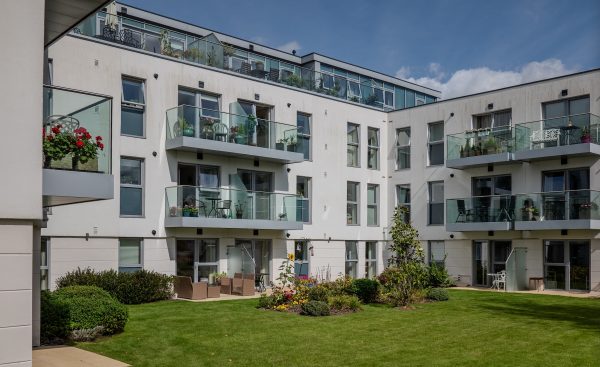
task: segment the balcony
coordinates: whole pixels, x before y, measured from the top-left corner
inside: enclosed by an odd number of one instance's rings
[[[529,161],[565,156],[600,156],[600,117],[587,113],[519,124],[515,125],[515,147],[514,160]]]
[[[510,162],[512,159],[514,144],[512,129],[509,127],[501,127],[497,128],[493,128],[473,130],[457,134],[447,135],[447,155],[446,166],[450,168],[463,169],[470,167],[485,166],[489,164],[500,164]]]
[[[495,196],[481,196],[452,199],[446,199],[446,227],[447,231],[463,232],[468,231],[499,231],[512,229],[512,222],[514,214],[513,198],[509,195],[499,195]]]
[[[303,228],[302,219],[304,215],[303,211],[305,207],[302,196],[281,193],[261,192],[224,188],[209,188],[193,186],[177,186],[165,188],[166,199],[165,228],[215,228],[248,229],[297,230]]]
[[[45,207],[114,198],[114,180],[111,174],[111,97],[52,86],[44,86],[43,103],[44,116],[43,125],[43,151],[44,155],[43,178],[43,203]]]
[[[304,157],[302,153],[298,153],[297,126],[259,119],[251,115],[240,115],[183,105],[181,106],[168,110],[166,114],[167,126],[167,134],[166,149],[211,153],[221,155],[277,162],[286,164],[303,161]]]
[[[552,192],[521,194],[516,195],[515,226],[515,230],[539,230],[562,229],[600,229],[600,192],[591,190],[571,190],[573,191]]]

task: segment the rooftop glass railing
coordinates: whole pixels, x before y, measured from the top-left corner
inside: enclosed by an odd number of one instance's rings
[[[99,95],[52,86],[43,86],[43,144],[44,168],[111,173],[111,97]]]
[[[462,133],[447,135],[447,159],[455,159],[478,156],[483,156],[504,153],[509,153],[513,151],[514,140],[512,130],[510,126],[502,126],[502,127],[479,129],[467,131]]]
[[[202,38],[189,34],[178,32],[152,24],[120,16],[110,15],[100,12],[79,24],[72,32],[137,48],[194,63],[230,71],[248,76],[355,102],[386,110],[393,110],[395,106],[394,88],[385,88],[383,83],[372,79],[368,81],[356,74],[355,78],[334,73],[325,73],[241,49],[222,43],[212,34]],[[412,101],[406,106],[416,104],[414,91],[406,90],[412,94]],[[430,96],[423,96],[422,104],[435,99]],[[404,105],[395,107],[402,108]]]
[[[535,150],[551,147],[590,143],[598,144],[600,140],[600,117],[589,113],[580,114],[547,119],[519,124],[515,124],[515,131],[516,151]]]
[[[512,221],[514,208],[512,195],[497,195],[495,196],[477,196],[464,198],[446,199],[446,223],[484,223]]]
[[[528,221],[571,220],[587,219],[600,220],[600,192],[592,190],[573,190],[569,191],[550,192],[523,194],[516,194],[515,217],[517,221]]]
[[[281,123],[257,118],[253,115],[239,115],[186,105],[182,105],[168,110],[166,114],[167,124],[167,139],[183,136],[188,137],[226,142],[279,150],[284,150],[296,152],[297,148],[297,136],[298,130],[296,126]]]
[[[302,220],[303,214],[303,201],[301,196],[290,194],[252,191],[224,188],[211,188],[195,186],[176,186],[166,188],[166,217],[186,217],[213,218],[233,220],[255,220],[288,221],[298,222]]]

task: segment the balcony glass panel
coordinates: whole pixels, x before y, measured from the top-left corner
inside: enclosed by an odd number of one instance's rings
[[[446,213],[447,219],[446,223],[482,223],[497,222],[512,221],[514,214],[514,199],[509,195],[498,195],[494,196],[480,196],[452,199],[447,199],[447,204]]]
[[[297,151],[297,127],[277,122],[260,119],[250,116],[245,116],[191,106],[184,105],[167,110],[166,114],[167,122],[167,140],[182,136],[201,139],[205,139],[246,145],[278,150]]]
[[[537,221],[560,220],[600,220],[600,214],[599,210],[600,202],[600,192],[591,190],[573,190],[569,191],[562,191],[526,194],[520,194],[516,195],[516,199],[515,212],[517,221]]]
[[[227,188],[211,188],[195,186],[176,186],[166,188],[166,217],[185,217],[218,218],[232,220],[240,219],[302,222],[303,198],[299,195],[231,189]]]
[[[447,135],[447,160],[470,157],[490,155],[502,153],[508,153],[513,151],[513,132],[509,125],[500,127],[479,129],[467,131],[463,133]]]
[[[98,95],[51,86],[43,86],[43,134],[44,168],[111,173],[111,97]],[[80,128],[84,128],[89,135],[85,134]]]
[[[541,149],[551,147],[590,143],[598,144],[600,140],[600,117],[587,113],[574,115],[552,118],[531,122],[516,124],[515,127],[516,151],[521,151]]]

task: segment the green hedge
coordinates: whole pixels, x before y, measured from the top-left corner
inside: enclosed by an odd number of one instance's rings
[[[362,309],[361,303],[358,297],[354,295],[338,295],[329,297],[328,303],[331,309],[342,311],[357,311]]]
[[[79,268],[78,269],[65,275],[57,280],[57,288],[61,288],[78,285],[95,286],[103,289],[113,296],[123,304],[136,304],[147,303],[161,300],[170,299],[172,295],[172,277],[170,276],[151,271],[141,270],[131,273],[119,272],[112,270],[97,272],[88,268],[83,270]]]
[[[380,285],[378,281],[374,279],[353,279],[353,289],[355,294],[360,300],[362,302],[366,304],[373,303],[377,301],[379,296],[379,287]]]
[[[109,335],[120,332],[124,329],[128,316],[128,310],[107,292],[97,287],[91,286],[69,286],[58,290],[51,295],[56,300],[57,304],[65,305],[68,310],[69,316],[69,322],[68,327],[70,331],[77,330],[93,329],[98,327],[102,327],[102,334]]]
[[[302,314],[310,316],[330,316],[330,308],[328,304],[324,302],[320,301],[310,301],[301,305]]]
[[[70,313],[68,304],[62,300],[54,296],[54,294],[48,291],[41,291],[41,336],[41,342],[45,344],[61,342],[69,336],[70,329],[69,328]]]
[[[443,288],[432,288],[428,290],[427,295],[426,294],[427,299],[435,301],[445,301],[449,300],[449,294],[447,290]]]

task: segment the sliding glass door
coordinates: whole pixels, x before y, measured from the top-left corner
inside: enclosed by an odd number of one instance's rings
[[[511,251],[512,246],[510,241],[490,241],[482,240],[473,242],[473,284],[476,286],[491,286],[491,281],[488,274],[497,273],[506,269],[506,262]]]
[[[218,251],[218,240],[214,239],[183,239],[177,240],[176,269],[177,276],[188,276],[195,282],[205,281],[206,282],[210,280],[210,274],[218,272],[218,262],[219,258]]]
[[[589,241],[554,241],[550,240],[545,242],[544,249],[544,271],[545,287],[548,289],[571,290],[590,290],[590,246]]]
[[[270,240],[256,240],[236,239],[235,246],[231,246],[227,248],[227,270],[228,276],[233,277],[235,273],[254,274],[263,278],[266,284],[271,280],[270,274],[271,262],[271,244]]]

